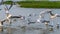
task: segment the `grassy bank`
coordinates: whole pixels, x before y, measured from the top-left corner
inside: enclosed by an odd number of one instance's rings
[[[60,1],[53,1],[55,2],[51,1],[22,1],[20,2],[16,2],[20,5],[22,5],[19,7],[30,8],[60,8]],[[10,1],[8,2],[4,2],[4,4],[9,4],[13,2]]]

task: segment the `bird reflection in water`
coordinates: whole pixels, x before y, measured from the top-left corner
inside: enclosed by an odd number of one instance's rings
[[[59,29],[60,25],[59,27],[59,23],[58,25],[57,23],[56,28]]]
[[[3,28],[4,27],[0,26],[0,32],[3,32]]]
[[[11,28],[8,27],[7,30],[8,31],[7,34],[12,34],[12,32]]]

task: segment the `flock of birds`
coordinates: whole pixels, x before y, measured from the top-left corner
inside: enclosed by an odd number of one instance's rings
[[[30,22],[32,21],[28,20],[28,23],[29,21],[28,25],[34,23],[38,22],[36,23],[45,23],[43,24],[48,25],[52,27],[53,27],[53,25],[49,25],[50,21],[46,20],[42,19],[44,20],[41,19],[45,17],[44,15],[48,13],[50,14],[50,18],[53,19],[57,18],[55,17],[60,17],[60,15],[56,14],[53,14],[51,10],[48,10],[40,12],[39,16],[39,20],[38,18],[36,22]],[[9,13],[8,9],[5,8],[6,14],[6,19],[5,19],[1,21],[0,22],[0,26],[2,26],[5,21],[6,21],[11,24],[11,23],[10,19],[19,18],[20,19],[21,18],[25,19],[25,17],[23,16],[13,16],[10,14]],[[59,28],[59,24],[57,22],[57,28]],[[32,14],[29,15],[30,17],[31,15]],[[31,18],[32,18],[33,17],[31,17]]]
[[[56,18],[56,17],[60,17],[60,15],[58,14],[53,14],[51,10],[44,10],[46,11],[41,11],[39,15],[39,20],[38,18],[36,22],[31,22],[30,21],[29,19],[28,21],[29,23],[28,24],[36,23],[37,22],[38,23],[45,23],[43,24],[48,25],[52,27],[53,27],[53,25],[49,25],[50,21],[46,20],[42,20],[45,16],[44,15],[46,14],[50,14],[50,19],[52,20]],[[9,12],[9,11],[13,5],[13,2],[9,8],[8,8],[6,4],[5,6],[7,7],[4,8],[6,12],[6,19],[5,19],[1,21],[0,22],[0,26],[3,26],[3,23],[6,21],[11,24],[10,18],[11,19],[16,18],[21,18],[25,19],[25,17],[20,15],[21,16],[12,16]],[[59,28],[59,24],[57,22],[57,28]],[[2,1],[0,4],[0,6],[3,2],[3,0]],[[32,14],[29,15],[30,17],[31,15]],[[15,2],[14,4],[16,4]],[[33,17],[31,17],[31,18],[32,18]],[[52,29],[52,28],[51,27],[51,29]]]

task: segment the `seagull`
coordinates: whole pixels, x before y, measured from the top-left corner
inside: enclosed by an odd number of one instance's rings
[[[25,16],[17,15],[19,16],[14,16],[10,14],[8,9],[6,8],[5,7],[6,15],[7,19],[10,20],[8,19],[18,18],[25,19]]]
[[[33,24],[37,22],[32,22],[29,20],[27,21],[29,22],[28,25],[31,24]]]
[[[51,21],[52,20],[58,17],[60,17],[60,15],[58,14],[51,13],[53,12],[51,11],[49,12],[50,16]],[[58,22],[56,27],[59,28],[59,24]],[[54,26],[52,25],[48,25],[52,27]],[[53,22],[52,23],[53,25]]]
[[[5,6],[4,9],[6,13],[6,21],[11,24],[10,17],[12,16],[9,12],[10,8],[9,10],[8,8],[5,4],[6,8]]]
[[[57,17],[60,17],[60,15],[57,14],[53,14],[51,10],[48,10],[40,12],[39,19],[37,19],[37,21],[38,23],[43,21],[44,19],[44,15],[48,13],[50,14],[50,18],[53,19]],[[47,24],[49,23],[44,23]]]
[[[8,9],[6,8],[5,7],[6,15],[6,19],[8,20],[5,20],[11,24],[11,19],[15,18],[19,18],[24,19],[24,17],[20,15],[16,16],[14,16],[10,14]]]
[[[39,18],[37,20],[38,24],[40,22],[42,22],[40,21],[44,19],[44,15],[50,13],[52,11],[50,9],[46,9],[48,10],[41,11],[39,15]]]

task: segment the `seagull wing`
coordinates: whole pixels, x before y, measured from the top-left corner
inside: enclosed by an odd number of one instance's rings
[[[12,8],[13,4],[12,2],[8,10],[10,10]]]
[[[4,0],[1,0],[0,5],[2,5]]]

